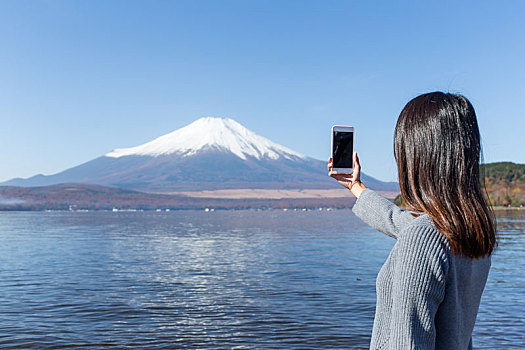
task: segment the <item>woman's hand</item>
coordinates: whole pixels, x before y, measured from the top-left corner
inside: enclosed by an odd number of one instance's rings
[[[353,153],[354,166],[352,174],[339,174],[333,171],[333,165],[332,158],[329,158],[328,163],[329,176],[333,177],[335,179],[343,186],[351,190],[354,195],[358,198],[361,193],[366,187],[361,183],[360,178],[360,168],[359,159],[356,152]]]

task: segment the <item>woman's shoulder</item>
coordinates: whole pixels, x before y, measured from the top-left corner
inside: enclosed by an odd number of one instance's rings
[[[421,261],[428,261],[439,266],[444,269],[444,272],[448,271],[449,262],[451,255],[451,248],[445,235],[440,232],[436,227],[432,219],[426,214],[421,214],[413,219],[399,234],[396,244],[400,256],[409,256],[417,259]]]
[[[404,228],[400,233],[399,239],[413,239],[417,237],[423,238],[427,240],[443,242],[447,242],[446,236],[437,229],[435,224],[428,214],[417,212],[410,212],[413,218]]]

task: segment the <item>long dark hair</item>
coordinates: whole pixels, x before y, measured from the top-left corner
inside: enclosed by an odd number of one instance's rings
[[[461,95],[439,92],[433,92],[418,96],[410,101],[401,112],[396,127],[394,141],[394,152],[398,168],[400,189],[403,200],[408,209],[426,213],[432,218],[438,230],[446,236],[454,253],[476,258],[491,254],[496,244],[496,226],[493,214],[485,196],[485,186],[481,183],[479,166],[481,154],[480,134],[474,109],[469,100]]]

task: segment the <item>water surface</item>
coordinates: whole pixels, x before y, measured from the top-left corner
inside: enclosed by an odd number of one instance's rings
[[[348,210],[322,211],[230,211],[202,212],[198,211],[117,213],[109,212],[0,213],[0,347],[37,348],[59,346],[95,348],[103,346],[125,348],[368,348],[375,306],[375,277],[395,241],[367,227]],[[525,272],[525,211],[499,211],[501,244],[493,257],[493,265],[482,301],[474,334],[474,344],[476,349],[517,348],[524,346]]]

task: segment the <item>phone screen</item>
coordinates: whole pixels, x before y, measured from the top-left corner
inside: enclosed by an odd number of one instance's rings
[[[353,132],[333,131],[333,168],[353,168],[353,138],[354,134]]]

